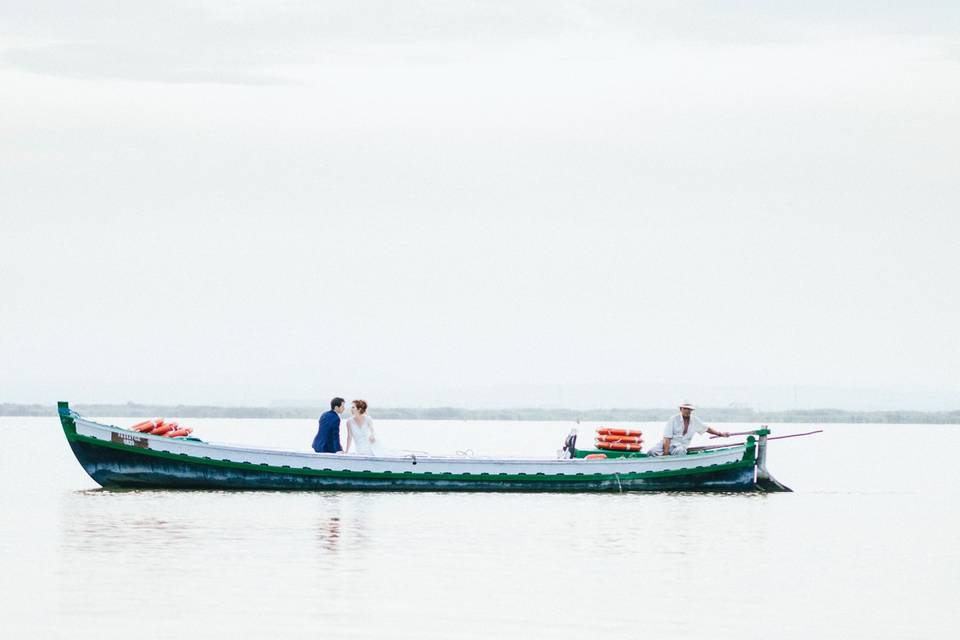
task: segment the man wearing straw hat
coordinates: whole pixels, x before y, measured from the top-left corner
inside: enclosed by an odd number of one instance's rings
[[[684,403],[679,406],[680,413],[673,416],[668,420],[665,426],[662,444],[655,445],[646,453],[651,456],[670,455],[685,455],[690,442],[695,434],[704,432],[723,437],[728,437],[729,433],[720,431],[708,426],[698,418],[691,414],[696,409],[692,404]]]

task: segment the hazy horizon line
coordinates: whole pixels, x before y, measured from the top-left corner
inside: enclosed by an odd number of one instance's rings
[[[379,419],[446,420],[577,421],[608,421],[653,422],[665,420],[677,410],[659,407],[645,408],[599,408],[579,409],[524,407],[477,409],[438,406],[434,407],[385,407],[370,413]],[[948,411],[886,410],[856,411],[828,408],[795,409],[778,411],[760,410],[745,407],[701,407],[699,415],[709,422],[831,423],[914,424],[960,424],[960,409]],[[147,404],[128,402],[123,404],[107,403],[85,403],[71,406],[77,412],[92,416],[125,417],[230,418],[243,419],[313,419],[328,409],[329,405],[277,407],[261,407]],[[56,407],[44,404],[0,403],[0,417],[35,417],[56,416]]]

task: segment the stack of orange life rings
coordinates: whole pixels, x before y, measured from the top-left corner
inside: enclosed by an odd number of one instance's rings
[[[595,439],[595,448],[600,449],[619,451],[641,451],[643,442],[642,439],[642,431],[638,430],[606,428],[597,428]]]
[[[180,427],[177,422],[166,422],[162,419],[155,419],[142,422],[130,427],[130,430],[151,435],[158,435],[168,437],[181,437],[190,435],[193,430],[187,427]]]

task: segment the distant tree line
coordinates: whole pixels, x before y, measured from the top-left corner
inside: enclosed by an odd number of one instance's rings
[[[471,420],[651,422],[664,421],[677,411],[670,409],[590,409],[585,410],[530,408],[502,409],[468,409],[452,407],[428,408],[378,408],[370,413],[381,419],[438,420]],[[886,411],[847,411],[827,408],[823,409],[777,411],[762,411],[739,407],[715,408],[704,407],[698,410],[697,414],[707,422],[769,423],[862,423],[885,424],[960,424],[960,411],[932,412],[898,410]],[[328,408],[324,406],[285,407],[227,407],[200,405],[161,405],[127,403],[123,404],[72,404],[73,409],[86,416],[204,418],[256,418],[260,419],[315,418]],[[0,403],[0,416],[56,416],[56,405]]]

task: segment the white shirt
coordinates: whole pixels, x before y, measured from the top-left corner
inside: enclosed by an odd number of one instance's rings
[[[684,432],[684,422],[681,414],[676,414],[669,419],[666,424],[664,430],[664,438],[671,438],[671,447],[677,445],[688,447],[690,442],[695,434],[706,432],[708,427],[705,423],[692,414],[689,419],[689,424],[686,435]]]

